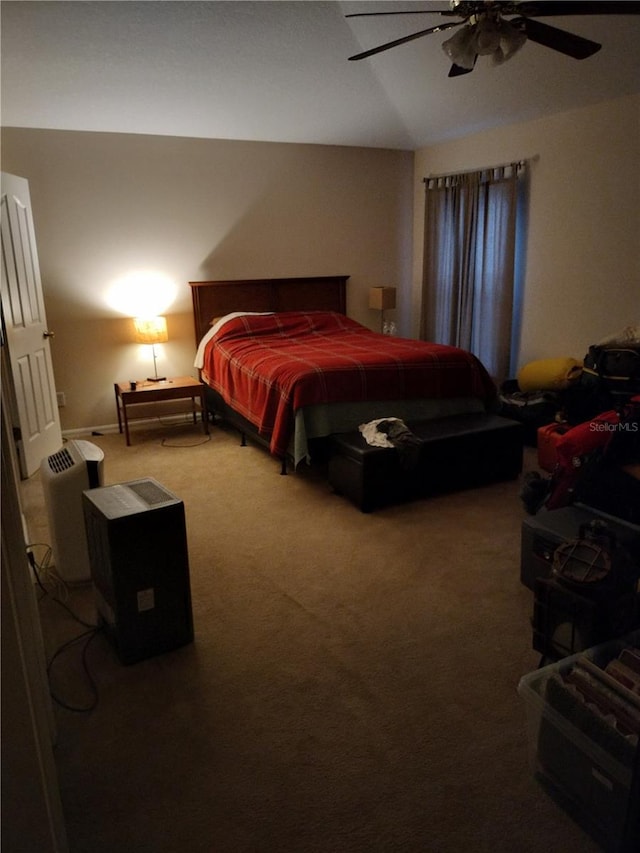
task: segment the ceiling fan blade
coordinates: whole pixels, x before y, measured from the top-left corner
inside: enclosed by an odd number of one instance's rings
[[[528,39],[579,60],[587,58],[599,51],[602,45],[576,35],[529,18],[519,18],[511,21],[510,23],[523,29]]]
[[[386,16],[393,15],[422,14],[447,14],[437,10],[405,10],[403,11],[368,12],[357,13],[344,14],[344,18],[361,17]]]
[[[530,1],[519,2],[504,4],[503,14],[519,14],[538,17],[551,16],[629,14],[640,14],[640,3],[632,0],[581,0],[568,0],[568,2],[554,2],[554,0]],[[431,9],[375,12],[348,13],[345,18],[419,14],[430,14],[447,16],[462,15],[469,15],[469,9],[463,7],[459,12],[455,7],[448,10],[435,10]],[[473,3],[475,14],[486,10],[487,3]]]
[[[640,14],[640,2],[615,2],[611,0],[604,0],[604,2],[562,2],[548,2],[544,0],[544,2],[524,2],[517,4],[517,9],[520,14],[528,16],[555,16],[602,15],[615,14],[619,15],[630,14]]]
[[[467,68],[457,65],[454,63],[452,64],[447,76],[451,78],[461,76],[472,72],[475,65],[475,60],[474,61],[474,66],[471,68]],[[477,55],[475,59],[478,60],[477,59]]]
[[[389,49],[403,44],[426,35],[446,30],[453,27],[458,26],[466,21],[454,22],[446,23],[420,31],[378,46],[350,57],[349,60],[360,60]]]

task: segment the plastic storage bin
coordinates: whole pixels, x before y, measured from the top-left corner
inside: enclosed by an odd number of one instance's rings
[[[626,647],[640,645],[640,631],[635,631],[626,636],[576,654],[524,676],[519,682],[518,690],[526,709],[530,761],[534,775],[551,796],[609,853],[629,853],[640,850],[640,793],[639,788],[640,750],[623,741],[622,736],[601,726],[589,724],[588,713],[583,720],[567,716],[549,703],[546,692],[549,679],[556,673],[562,675],[568,673],[579,658],[585,656],[602,668]]]

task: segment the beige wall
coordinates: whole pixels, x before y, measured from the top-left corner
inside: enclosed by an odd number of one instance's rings
[[[531,169],[529,214],[519,366],[535,359],[567,355],[582,359],[589,345],[632,322],[640,323],[640,116],[640,94],[538,120],[489,131],[416,152],[414,183],[414,233],[415,259],[412,303],[414,319],[417,323],[420,289],[424,192],[423,178],[427,175],[445,173],[538,156]]]
[[[631,322],[640,322],[640,94],[538,120],[505,127],[417,151],[412,176],[412,153],[371,149],[15,129],[2,130],[2,169],[29,178],[50,327],[55,329],[54,367],[58,389],[65,392],[67,404],[61,411],[63,431],[114,424],[113,382],[147,374],[151,367],[147,352],[130,341],[131,322],[104,301],[111,282],[131,269],[154,268],[167,274],[176,282],[178,297],[167,313],[171,340],[163,346],[158,369],[169,374],[193,374],[194,347],[188,281],[193,279],[350,274],[348,312],[374,329],[378,318],[367,307],[368,288],[379,283],[399,287],[397,318],[402,334],[417,335],[420,298],[424,176],[532,157],[528,234],[519,365],[538,358],[571,355],[581,359],[589,344]]]
[[[2,132],[2,170],[29,179],[48,320],[54,332],[53,357],[57,389],[66,394],[66,406],[60,410],[63,431],[114,424],[113,382],[153,372],[148,352],[130,341],[131,320],[109,306],[105,300],[111,283],[131,270],[152,268],[167,274],[177,285],[177,299],[167,313],[170,341],[163,345],[157,368],[164,374],[197,374],[192,365],[195,349],[188,281],[202,279],[348,274],[348,312],[374,329],[379,317],[367,307],[369,286],[394,285],[400,289],[398,320],[409,325],[402,293],[410,293],[412,258],[412,152],[341,147],[173,138],[4,128]]]

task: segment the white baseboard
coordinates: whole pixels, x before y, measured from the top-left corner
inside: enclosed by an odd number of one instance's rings
[[[145,418],[138,418],[129,421],[129,428],[130,432],[135,432],[136,425],[148,427],[154,425],[160,428],[169,425],[183,423],[187,424],[192,422],[192,415],[190,411],[189,413],[180,413],[163,415],[161,422],[157,417]],[[63,438],[75,438],[95,434],[104,434],[117,433],[119,430],[117,423],[93,426],[77,429],[67,429],[62,431]]]
[[[76,429],[71,429],[63,430],[62,433],[63,438],[77,438],[82,436],[86,436],[90,434],[107,433],[113,433],[118,432],[118,424],[108,424],[106,425],[99,425]]]

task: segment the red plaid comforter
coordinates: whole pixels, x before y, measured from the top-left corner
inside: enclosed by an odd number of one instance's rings
[[[273,455],[284,456],[293,433],[295,414],[301,407],[322,403],[421,398],[475,397],[487,401],[495,396],[495,386],[482,364],[470,353],[455,347],[381,335],[340,314],[331,312],[287,312],[273,315],[245,315],[227,321],[212,338],[205,352],[202,379],[220,394],[228,405],[257,427],[261,435],[270,437],[270,448]]]

